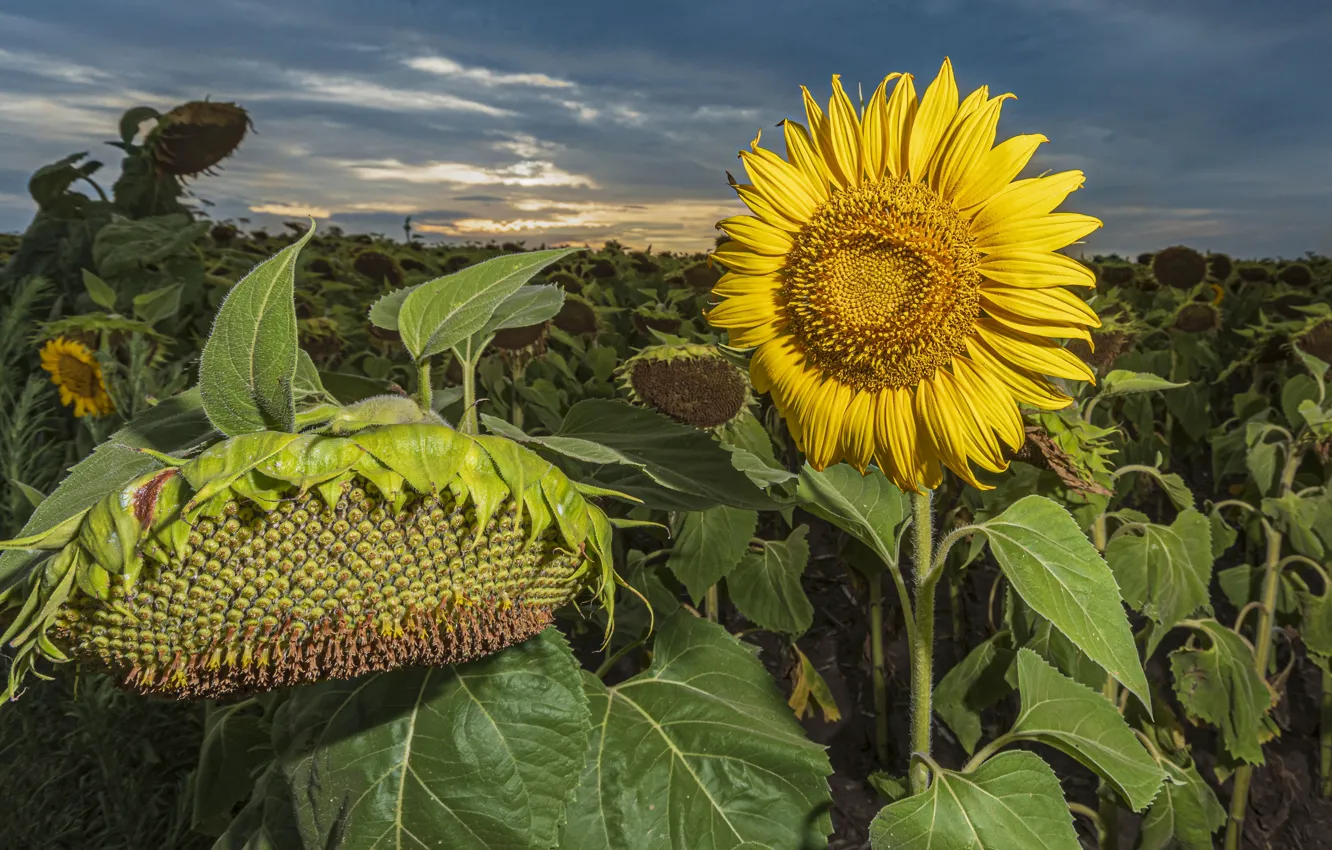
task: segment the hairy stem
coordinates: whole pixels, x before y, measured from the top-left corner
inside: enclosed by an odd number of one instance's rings
[[[1272,625],[1280,586],[1282,533],[1265,524],[1266,540],[1267,544],[1261,605],[1256,626],[1254,657],[1259,676],[1266,682],[1270,655],[1272,648]],[[1249,787],[1252,776],[1253,765],[1243,764],[1236,770],[1225,842],[1225,850],[1239,850],[1243,832]],[[1291,490],[1302,452],[1296,439],[1287,444],[1286,458],[1280,481],[1279,495],[1283,496]]]
[[[422,410],[430,411],[432,403],[431,362],[429,356],[417,361],[418,382],[417,401]]]
[[[476,410],[476,376],[475,372],[476,362],[459,357],[459,363],[462,371],[464,396],[463,398],[464,410],[461,422],[459,424],[459,430],[464,433],[474,435],[479,433],[479,425]]]
[[[876,756],[881,766],[888,767],[888,716],[886,682],[886,668],[883,635],[884,627],[882,574],[869,578],[869,608],[873,698],[875,715],[875,746]]]
[[[1101,780],[1099,784],[1098,823],[1098,846],[1103,850],[1117,850],[1119,839],[1119,808],[1105,781]],[[1104,512],[1095,519],[1092,528],[1092,537],[1093,543],[1099,552],[1104,553],[1108,542],[1107,517]],[[1103,694],[1113,706],[1118,704],[1118,684],[1114,677],[1108,675],[1103,687]]]
[[[932,666],[934,627],[934,593],[939,571],[932,568],[933,538],[931,504],[931,490],[911,495],[915,544],[915,577],[917,588],[915,603],[915,639],[912,648],[912,690],[911,745],[913,755],[928,759],[931,754],[932,703]],[[910,770],[911,791],[918,794],[926,790],[929,773],[917,759]]]
[[[525,366],[514,363],[511,374],[511,410],[510,421],[515,427],[522,428],[524,419],[523,410],[520,404],[519,385],[525,375]]]

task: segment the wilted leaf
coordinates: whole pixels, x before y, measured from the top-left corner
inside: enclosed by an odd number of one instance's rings
[[[1265,717],[1272,704],[1273,695],[1256,670],[1253,652],[1240,636],[1214,620],[1203,620],[1200,629],[1211,645],[1207,648],[1197,648],[1194,642],[1170,655],[1175,692],[1190,718],[1205,721],[1219,728],[1225,749],[1233,758],[1253,764],[1263,764],[1262,742]]]
[[[825,723],[835,723],[841,721],[841,712],[826,681],[812,662],[793,641],[790,645],[797,657],[792,673],[792,692],[787,702],[794,712],[796,717],[802,719],[813,715],[813,708],[810,704],[811,698],[820,710]]]
[[[1165,759],[1159,764],[1166,770],[1166,780],[1164,786],[1144,818],[1141,828],[1138,850],[1166,850],[1177,845],[1182,850],[1213,850],[1213,833],[1225,823],[1226,813],[1213,792],[1192,764],[1183,769]]]
[[[1030,607],[1050,622],[1092,659],[1147,705],[1149,698],[1147,684],[1113,573],[1067,511],[1046,497],[1028,496],[1013,504],[999,516],[976,527],[987,536],[993,554],[1015,590]]]
[[[651,666],[645,672],[609,689],[589,673],[584,676],[595,724],[586,767],[568,808],[558,847],[569,850],[734,850],[748,841],[764,842],[776,848],[823,847],[831,827],[828,811],[831,801],[826,777],[832,772],[825,749],[808,740],[753,650],[713,624],[681,611],[660,624]]]
[[[993,756],[969,774],[945,770],[937,772],[928,790],[886,806],[869,825],[873,850],[1081,850],[1058,779],[1045,762],[1032,753],[1012,751]]]

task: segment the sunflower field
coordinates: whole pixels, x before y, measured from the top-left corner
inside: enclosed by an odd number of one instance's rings
[[[0,847],[33,848],[712,850],[1322,847],[1332,820],[1332,260],[1241,260],[1176,244],[1133,258],[1082,255],[1077,244],[1102,222],[1074,211],[1081,171],[1021,178],[1045,136],[995,137],[1005,94],[959,93],[948,61],[918,94],[912,75],[891,74],[861,103],[834,76],[828,101],[805,91],[801,120],[783,120],[778,154],[756,136],[730,186],[750,211],[721,221],[715,250],[696,254],[515,243],[424,244],[406,221],[400,238],[293,220],[276,233],[205,215],[208,174],[244,149],[251,119],[240,105],[205,101],[123,115],[120,178],[104,189],[86,153],[38,169],[28,185],[38,212],[24,234],[0,236],[0,753]]]

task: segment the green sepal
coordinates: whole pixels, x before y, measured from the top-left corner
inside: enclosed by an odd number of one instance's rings
[[[549,464],[505,438],[490,436],[480,436],[472,438],[488,456],[498,471],[500,477],[508,487],[510,494],[518,508],[515,521],[521,525],[528,490],[536,486]]]
[[[643,500],[635,496],[611,489],[600,487],[582,482],[574,481],[573,485],[577,492],[586,497],[609,497],[637,504],[643,504]]]
[[[664,524],[652,521],[618,517],[611,517],[610,521],[614,527],[623,529],[634,528],[654,528],[669,532],[669,528]]]
[[[191,461],[187,458],[179,458],[169,454],[149,448],[139,447],[134,447],[135,451],[149,456],[159,461],[169,468],[180,468],[186,465]]]
[[[90,555],[91,559],[109,571],[119,573],[125,563],[116,515],[120,510],[117,504],[117,494],[114,493],[96,502],[86,515],[80,531],[78,544]]]
[[[302,493],[313,487],[349,472],[366,452],[352,440],[321,435],[301,435],[256,465],[256,469],[269,477],[288,482],[298,487]]]
[[[183,468],[183,473],[195,492],[185,509],[189,512],[197,505],[214,497],[217,493],[230,487],[233,482],[300,437],[290,433],[261,431],[237,436],[210,447]]]
[[[510,493],[508,486],[500,476],[488,453],[478,444],[473,442],[461,460],[456,483],[460,482],[475,506],[476,518],[476,539],[480,538],[499,505]],[[463,496],[455,491],[461,504]]]
[[[383,498],[396,508],[406,499],[403,490],[405,479],[401,474],[387,467],[372,454],[367,452],[358,461],[354,470],[373,484],[380,492]]]
[[[35,637],[36,646],[45,657],[53,662],[62,663],[66,663],[71,660],[68,656],[50,641],[49,636],[42,632],[38,632]],[[54,677],[46,677],[34,670],[33,672],[41,678],[45,678],[49,680]]]
[[[287,482],[264,474],[256,469],[252,469],[232,482],[231,487],[236,494],[253,502],[266,512],[276,509],[289,487]]]
[[[587,539],[590,521],[586,502],[576,491],[569,480],[553,467],[541,480],[542,490],[551,508],[561,532],[568,546],[576,548]]]
[[[77,547],[66,547],[48,558],[38,567],[33,571],[33,575],[40,575],[40,587],[43,592],[49,592],[55,587],[60,584],[73,567],[74,561],[74,553]]]
[[[191,526],[203,518],[217,519],[223,516],[226,503],[236,495],[229,487],[221,490],[205,501],[199,501],[197,495],[186,504],[182,514]]]
[[[412,489],[421,494],[441,493],[451,483],[457,474],[465,453],[471,446],[471,438],[441,424],[421,423],[382,426],[358,432],[353,439],[357,445],[371,454],[387,467],[402,475]]]
[[[25,628],[37,609],[40,602],[40,596],[36,589],[26,586],[32,582],[28,581],[24,586],[27,592],[20,610],[4,633],[0,635],[0,645],[8,644],[16,634]],[[15,654],[16,662],[19,656]]]
[[[540,537],[553,521],[553,515],[539,486],[527,490],[523,495],[522,500],[530,519],[530,526],[527,541],[528,545]]]
[[[72,554],[63,569],[64,574],[58,585],[46,595],[45,601],[39,613],[29,623],[26,628],[14,638],[15,642],[25,642],[35,630],[44,633],[57,614],[61,605],[67,600],[72,590],[76,571],[71,569],[73,558]],[[76,547],[70,547],[66,551],[70,551]],[[64,555],[63,551],[57,558]]]
[[[13,549],[40,550],[49,550],[60,549],[77,538],[84,518],[87,513],[87,509],[74,515],[53,527],[37,534],[0,542],[0,550]]]
[[[107,601],[111,598],[111,574],[95,560],[93,556],[81,551],[81,556],[76,564],[75,571],[76,581],[81,591],[92,598]]]
[[[336,505],[342,495],[351,486],[351,475],[349,473],[342,476],[327,480],[317,485],[313,488],[325,504],[331,506]]]

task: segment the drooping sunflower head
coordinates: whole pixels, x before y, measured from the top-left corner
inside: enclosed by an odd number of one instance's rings
[[[1071,401],[1043,376],[1094,381],[1090,368],[1054,340],[1087,338],[1100,319],[1068,286],[1094,286],[1094,276],[1084,264],[1055,252],[1095,230],[1102,222],[1085,215],[1052,212],[1084,179],[1080,170],[1015,181],[1045,136],[1025,134],[994,145],[1001,104],[1013,95],[990,96],[985,86],[961,100],[948,60],[918,101],[911,75],[889,75],[858,110],[836,76],[826,112],[805,89],[807,125],[784,121],[785,158],[754,143],[740,154],[752,182],[732,185],[754,215],[727,218],[717,225],[732,238],[711,256],[729,271],[712,290],[723,301],[708,313],[709,322],[728,331],[732,346],[755,349],[750,367],[755,389],[771,393],[797,444],[817,470],[844,459],[863,472],[873,460],[898,486],[913,490],[938,486],[944,466],[981,488],[969,464],[999,472],[1008,466],[1002,446],[1015,451],[1026,440],[1018,403],[1051,410]]]
[[[252,124],[247,111],[233,103],[191,101],[175,108],[161,116],[146,141],[157,167],[166,173],[182,176],[194,176],[207,171],[235,152]]]
[[[87,415],[100,416],[114,412],[115,407],[106,389],[101,368],[93,353],[82,343],[61,337],[47,341],[40,353],[41,366],[51,375],[51,380],[59,389],[62,404],[73,407],[74,416],[80,418]]]
[[[1160,284],[1178,289],[1190,289],[1203,281],[1208,271],[1208,263],[1205,257],[1195,250],[1186,246],[1171,246],[1153,255],[1151,266],[1153,274]]]
[[[753,402],[749,383],[742,369],[731,363],[713,346],[697,344],[650,346],[626,361],[619,371],[624,388],[635,403],[652,408],[679,422],[706,430],[720,428],[731,422]]]

